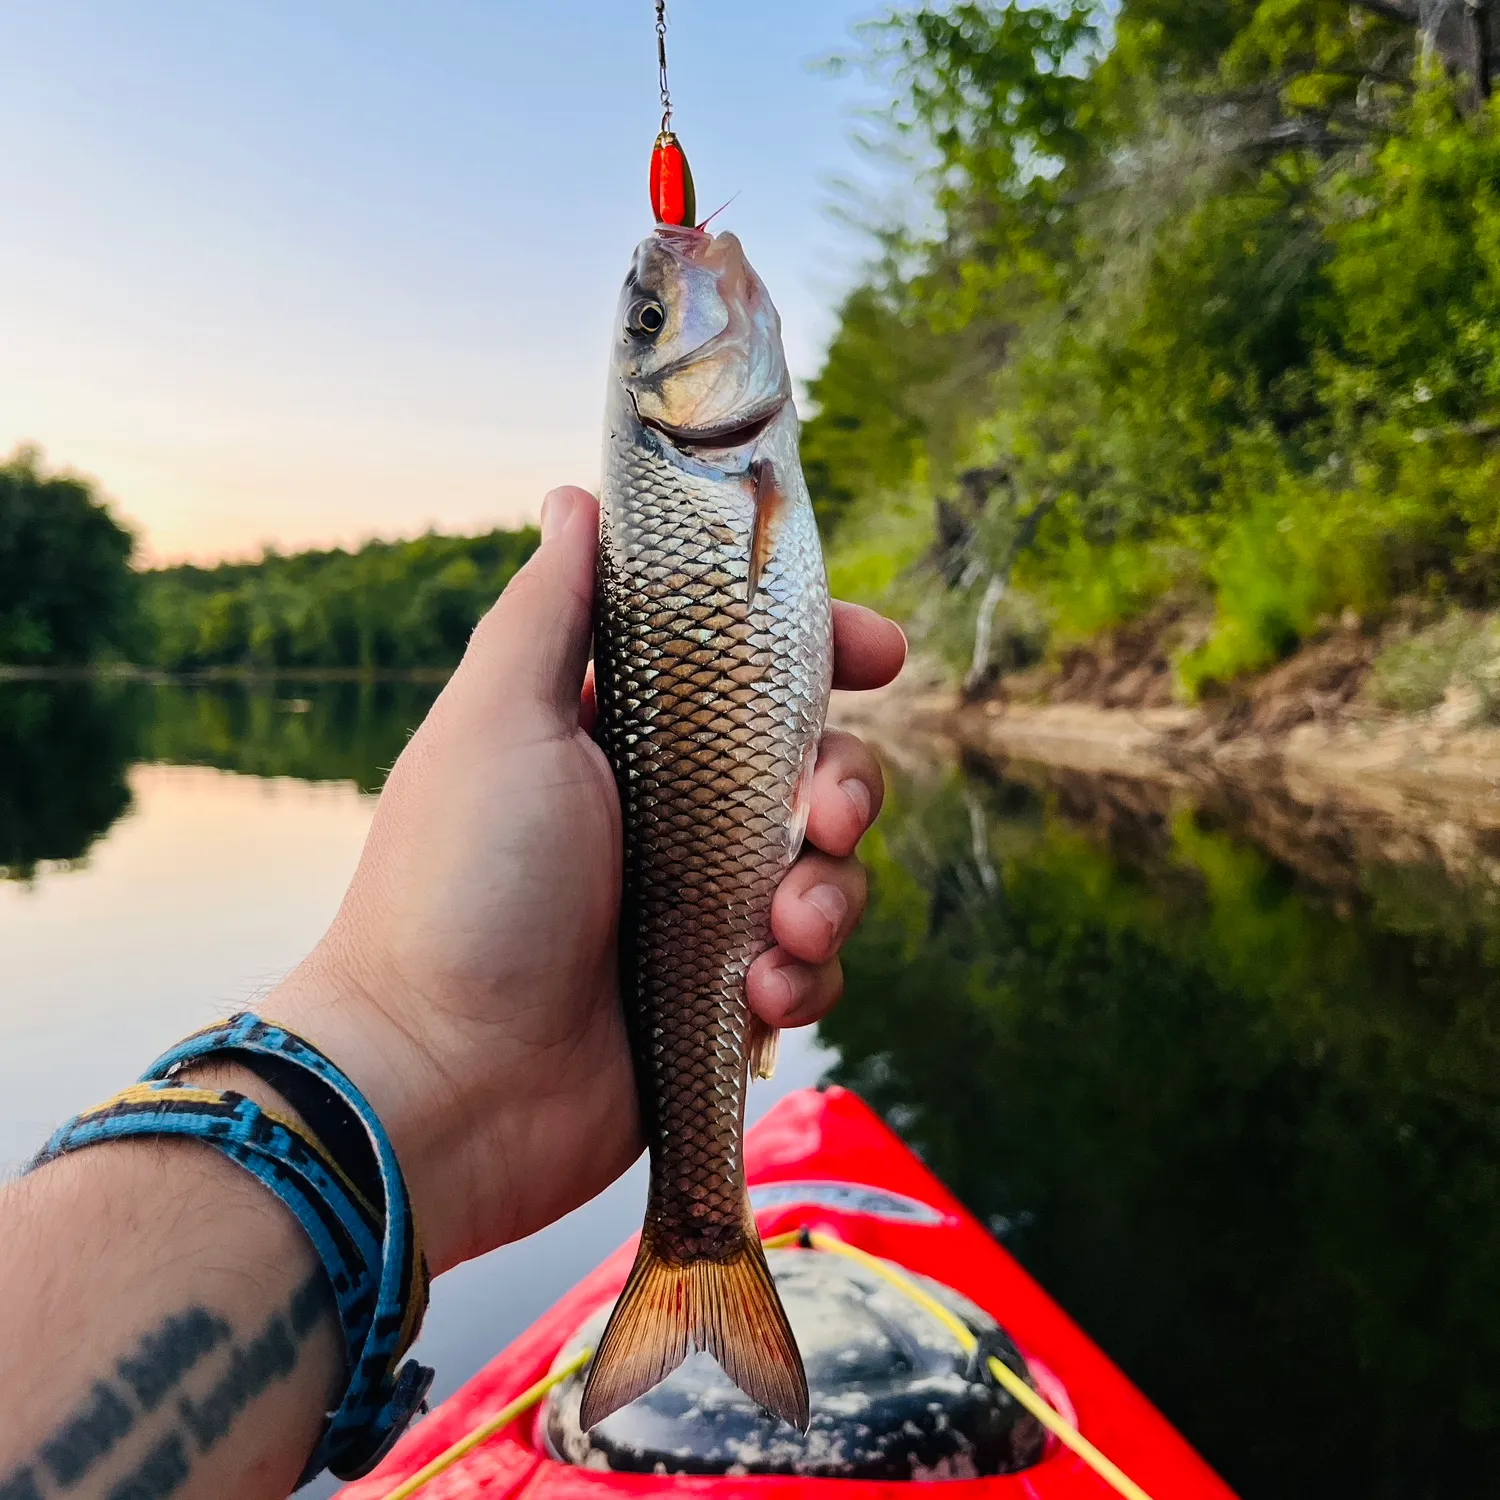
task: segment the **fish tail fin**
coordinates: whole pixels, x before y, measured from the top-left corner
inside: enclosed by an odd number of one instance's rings
[[[580,1409],[580,1425],[587,1430],[664,1379],[694,1351],[710,1352],[730,1379],[753,1400],[805,1433],[809,1424],[809,1398],[802,1361],[759,1241],[751,1234],[729,1258],[672,1265],[660,1257],[644,1235],[632,1271],[612,1313],[589,1368]]]

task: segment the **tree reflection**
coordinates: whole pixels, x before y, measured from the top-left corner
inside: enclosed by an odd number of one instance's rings
[[[349,780],[365,791],[377,791],[414,728],[421,722],[440,688],[436,683],[388,680],[311,683],[291,681],[241,681],[156,688],[141,758],[159,762],[208,765],[257,776],[287,776],[307,780]]]
[[[64,681],[0,681],[0,878],[32,879],[40,863],[79,861],[130,807],[129,766],[138,761],[206,765],[251,775],[351,781],[365,791],[375,791],[438,691],[437,684],[400,681],[319,683],[233,682],[189,685],[84,679]]]
[[[1500,1454],[1500,1031],[1500,977],[1492,966],[1500,931],[1491,902],[1432,871],[1367,869],[1337,903],[1238,840],[1185,814],[1121,815],[1085,827],[1058,814],[1056,800],[1007,783],[981,788],[956,776],[939,788],[901,794],[864,849],[875,870],[871,913],[846,959],[852,998],[822,1028],[843,1055],[835,1075],[871,1099],[1245,1496],[1487,1496]]]
[[[0,878],[30,879],[41,862],[77,862],[129,807],[131,798],[126,776],[140,739],[140,691],[83,681],[56,682],[0,681]]]

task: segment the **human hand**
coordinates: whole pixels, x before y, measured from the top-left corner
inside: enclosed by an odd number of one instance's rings
[[[386,1124],[403,1164],[434,1273],[540,1228],[600,1191],[632,1162],[643,1146],[616,979],[621,843],[619,807],[610,766],[590,735],[595,708],[587,667],[598,513],[593,497],[570,487],[547,496],[541,547],[478,627],[459,668],[391,771],[354,879],[329,933],[261,1010],[318,1045],[356,1080]],[[874,755],[855,737],[830,731],[820,746],[805,852],[783,880],[772,909],[773,946],[749,970],[746,997],[757,1014],[774,1026],[808,1025],[826,1013],[842,990],[837,951],[864,909],[866,879],[852,852],[883,800],[882,777]],[[904,660],[905,641],[896,625],[856,606],[835,605],[835,684],[868,689],[892,681]]]

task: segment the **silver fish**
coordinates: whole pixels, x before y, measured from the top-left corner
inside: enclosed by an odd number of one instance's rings
[[[750,1015],[743,990],[748,966],[770,943],[771,898],[803,841],[814,760],[832,683],[832,617],[819,539],[798,456],[798,426],[776,311],[735,236],[661,226],[638,247],[621,299],[609,390],[596,601],[595,656],[600,738],[615,771],[623,813],[625,859],[620,982],[652,1168],[648,1205],[637,1259],[592,1362],[580,1414],[586,1428],[658,1383],[695,1350],[708,1350],[745,1393],[805,1431],[809,1398],[800,1356],[762,1252],[745,1188],[742,1143],[747,1074],[769,1076],[776,1034]]]

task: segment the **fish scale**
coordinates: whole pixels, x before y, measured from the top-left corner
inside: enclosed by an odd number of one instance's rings
[[[748,967],[769,946],[772,899],[800,841],[808,772],[822,728],[831,678],[831,615],[817,529],[797,458],[798,430],[774,310],[733,237],[663,230],[641,246],[621,303],[622,326],[608,410],[594,630],[599,739],[615,771],[623,826],[620,986],[652,1172],[638,1259],[594,1356],[582,1402],[584,1425],[592,1425],[660,1380],[695,1349],[708,1349],[740,1387],[789,1421],[806,1427],[807,1391],[801,1361],[755,1233],[744,1182],[742,1138],[753,1024],[744,993]],[[672,437],[643,421],[643,408],[672,412],[674,382],[686,382],[688,405],[715,407],[716,429],[749,433],[718,448]],[[648,296],[660,311],[654,328],[632,330],[632,309]],[[686,287],[682,303],[673,302],[674,277]]]

